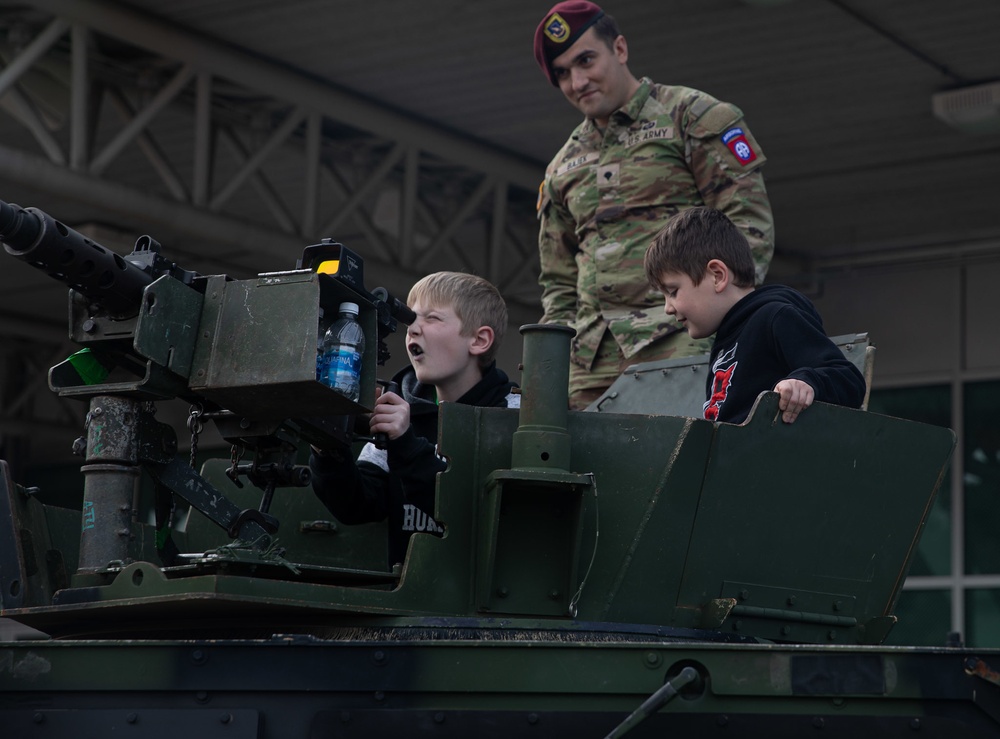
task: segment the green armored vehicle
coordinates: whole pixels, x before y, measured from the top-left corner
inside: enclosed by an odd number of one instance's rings
[[[0,236],[7,251],[70,285],[70,334],[85,351],[50,369],[52,391],[89,404],[86,435],[76,442],[86,483],[79,509],[48,506],[0,465],[0,614],[51,637],[0,643],[0,724],[6,737],[562,737],[997,736],[1000,728],[1000,652],[881,646],[896,620],[892,611],[955,442],[950,430],[819,403],[792,426],[779,422],[775,394],[763,394],[744,425],[717,424],[650,405],[654,398],[672,398],[699,370],[697,362],[637,368],[621,378],[591,412],[566,411],[569,329],[525,325],[521,410],[441,405],[439,451],[450,465],[438,478],[435,515],[445,535],[415,534],[401,567],[384,566],[384,527],[339,525],[315,498],[303,460],[306,446],[355,441],[354,419],[373,405],[384,337],[407,319],[406,308],[381,289],[367,291],[361,258],[333,241],[307,248],[296,269],[240,280],[181,271],[145,236],[127,258],[114,254],[38,211],[0,203]],[[360,403],[351,402],[315,380],[317,338],[342,300],[357,303],[367,336]],[[178,398],[191,403],[191,429],[213,422],[233,453],[194,470],[172,427],[155,419],[157,403]]]

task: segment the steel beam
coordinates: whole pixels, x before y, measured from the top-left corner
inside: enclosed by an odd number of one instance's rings
[[[302,108],[297,108],[288,114],[282,123],[271,134],[265,143],[247,159],[240,171],[236,173],[228,183],[215,195],[209,206],[211,210],[219,210],[222,206],[244,183],[250,176],[257,172],[263,162],[277,147],[281,145],[300,124],[307,114]]]
[[[219,253],[225,253],[227,249],[242,255],[248,255],[255,271],[291,267],[290,263],[305,245],[299,237],[222,214],[207,212],[192,205],[169,200],[145,193],[129,187],[60,167],[41,157],[0,145],[0,177],[9,182],[46,191],[57,197],[65,197],[82,204],[106,209],[110,207],[127,214],[141,213],[152,234],[159,227],[203,241],[208,240],[217,244]],[[370,274],[378,275],[380,283],[391,285],[410,285],[422,275],[394,264],[371,259],[365,261]],[[524,306],[526,313],[538,315],[535,306]]]
[[[234,157],[241,167],[240,173],[230,181],[230,185],[236,184],[233,189],[241,185],[247,179],[262,198],[263,202],[284,232],[292,234],[296,232],[294,220],[278,193],[262,173],[258,171],[258,165],[254,163],[254,159],[239,140],[234,132],[226,128],[220,128],[218,132],[218,139],[227,146]],[[218,212],[219,208],[211,207],[210,210]]]
[[[0,73],[0,95],[7,91],[19,78],[28,69],[47,52],[50,47],[70,28],[70,23],[63,18],[56,18],[15,58]]]
[[[312,108],[335,120],[349,122],[372,133],[434,154],[446,160],[505,179],[530,191],[535,191],[543,174],[543,168],[538,164],[404,115],[318,80],[295,74],[276,64],[232,47],[225,47],[210,40],[166,23],[127,6],[94,0],[34,0],[34,5],[88,26],[100,32],[178,60],[197,59],[200,67],[211,70],[214,75],[229,79],[280,99]]]
[[[322,117],[317,113],[310,113],[307,118],[306,127],[305,168],[305,191],[301,231],[304,235],[314,233],[317,225],[319,197],[319,187],[321,164],[320,160],[322,140]]]
[[[189,65],[185,65],[156,95],[151,102],[130,121],[118,134],[92,161],[89,168],[93,174],[101,174],[114,160],[131,141],[135,139],[160,111],[164,109],[184,88],[194,75],[194,71]]]
[[[137,134],[136,143],[175,199],[182,201],[189,200],[188,192],[166,157],[149,132],[143,131]],[[108,89],[107,94],[109,99],[127,126],[132,124],[136,117],[135,111],[123,93],[116,89]]]
[[[50,160],[57,164],[66,165],[66,158],[60,145],[49,132],[44,123],[27,97],[16,88],[12,88],[1,94],[0,103],[14,117],[22,122],[28,129]]]
[[[322,233],[334,233],[340,225],[360,204],[364,200],[370,196],[375,189],[402,158],[405,152],[403,147],[397,144],[383,159],[379,165],[370,175],[364,184],[355,190],[346,204],[339,206],[337,214],[324,224]]]
[[[418,268],[424,267],[431,257],[439,251],[442,246],[448,243],[455,232],[469,217],[488,192],[496,185],[492,177],[488,176],[481,181],[459,209],[435,236],[433,241],[417,259],[414,265]]]
[[[194,141],[194,156],[192,194],[192,200],[195,205],[202,206],[207,205],[210,187],[212,152],[211,123],[211,98],[212,82],[211,75],[207,73],[199,73],[196,82]]]
[[[90,35],[86,26],[78,24],[72,27],[72,53],[70,96],[70,167],[75,170],[85,169],[89,155],[90,125],[89,97],[90,91],[89,58],[88,59]]]

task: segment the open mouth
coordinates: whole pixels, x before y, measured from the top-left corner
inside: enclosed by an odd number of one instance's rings
[[[412,343],[408,345],[407,350],[411,356],[415,357],[423,354],[423,349],[418,345]]]

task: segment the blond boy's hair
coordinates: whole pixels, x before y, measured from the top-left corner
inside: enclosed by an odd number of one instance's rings
[[[496,287],[482,277],[464,273],[444,271],[427,275],[412,286],[407,299],[408,306],[418,302],[425,306],[450,307],[461,321],[463,337],[471,335],[481,326],[488,326],[494,331],[494,341],[490,348],[479,357],[480,365],[486,368],[493,361],[504,334],[508,321],[508,312],[504,301]]]

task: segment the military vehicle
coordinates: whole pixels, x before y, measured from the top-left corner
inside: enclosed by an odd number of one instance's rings
[[[715,424],[691,415],[652,412],[651,400],[689,386],[698,363],[669,364],[627,373],[592,412],[567,412],[569,328],[524,325],[520,410],[441,405],[438,449],[450,466],[438,478],[434,516],[446,533],[413,535],[403,563],[386,565],[384,526],[341,526],[311,492],[305,449],[359,442],[355,421],[373,406],[385,337],[408,318],[406,308],[383,289],[367,290],[362,258],[332,240],[306,248],[296,268],[240,280],[185,271],[165,258],[153,238],[141,237],[131,255],[119,256],[37,210],[0,202],[0,236],[6,251],[69,285],[69,332],[82,349],[48,373],[53,392],[88,404],[85,434],[75,442],[85,482],[79,506],[62,509],[14,479],[0,462],[0,613],[45,635],[0,644],[0,723],[5,737],[464,737],[883,736],[986,737],[1000,734],[1000,651],[884,646],[894,606],[955,443],[952,431],[859,410],[816,404],[793,425],[781,424],[774,393],[763,393],[744,425]],[[344,299],[357,303],[367,337],[360,402],[351,402],[316,380],[316,339]],[[194,448],[204,424],[214,423],[232,453],[192,468],[195,449],[181,448],[175,428],[155,418],[159,402],[188,401]]]

